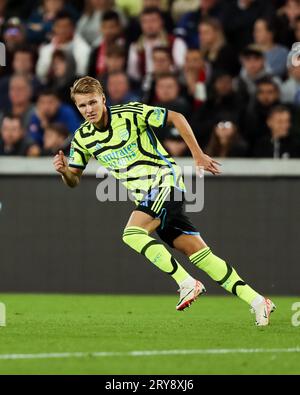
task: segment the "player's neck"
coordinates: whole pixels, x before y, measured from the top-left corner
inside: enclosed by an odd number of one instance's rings
[[[97,128],[101,130],[103,130],[107,129],[109,125],[108,124],[108,112],[106,106],[104,106],[102,115],[100,121],[96,123],[93,125]]]

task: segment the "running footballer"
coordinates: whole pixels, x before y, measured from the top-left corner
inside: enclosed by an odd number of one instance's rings
[[[167,124],[174,125],[191,151],[196,167],[201,167],[215,175],[219,174],[219,164],[201,150],[187,121],[183,115],[163,108],[153,107],[136,102],[108,107],[102,87],[99,81],[88,76],[78,79],[71,88],[71,97],[85,121],[76,132],[71,145],[69,162],[61,150],[54,158],[54,167],[61,175],[64,183],[70,187],[78,186],[83,172],[90,158],[95,158],[134,195],[136,206],[132,212],[123,233],[123,241],[130,247],[147,258],[161,270],[171,276],[180,287],[180,297],[176,309],[183,310],[191,304],[200,295],[205,292],[205,287],[200,281],[193,278],[158,240],[150,236],[155,230],[163,241],[173,248],[187,255],[192,263],[201,269],[226,290],[236,295],[250,305],[256,317],[256,324],[260,326],[268,325],[270,314],[275,308],[273,302],[259,294],[242,280],[233,267],[220,258],[213,254],[184,212],[184,196],[185,188],[180,168],[162,146],[154,133],[153,128],[162,128]]]

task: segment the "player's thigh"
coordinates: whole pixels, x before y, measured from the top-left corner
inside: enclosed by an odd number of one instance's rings
[[[141,211],[133,211],[126,225],[126,228],[131,226],[135,226],[140,227],[147,230],[149,234],[153,232],[159,226],[161,222],[160,219],[154,219],[153,217],[146,213]]]
[[[174,248],[188,256],[190,256],[195,253],[204,248],[208,246],[206,244],[204,241],[200,236],[201,235],[189,235],[183,234],[179,236],[173,241],[173,244]]]

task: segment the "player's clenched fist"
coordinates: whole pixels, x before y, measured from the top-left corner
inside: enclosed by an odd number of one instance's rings
[[[58,154],[54,157],[53,163],[56,171],[62,174],[65,174],[68,168],[68,164],[67,159],[64,154],[63,151],[60,150]]]

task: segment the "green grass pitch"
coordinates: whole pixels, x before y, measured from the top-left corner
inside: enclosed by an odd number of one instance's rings
[[[0,374],[190,374],[300,374],[300,326],[293,326],[291,322],[293,313],[292,304],[300,301],[300,297],[271,297],[277,306],[276,312],[272,314],[271,325],[265,328],[254,327],[254,319],[245,303],[232,296],[219,297],[215,296],[202,296],[190,308],[183,312],[176,312],[177,296],[61,295],[27,295],[0,294],[0,301],[5,303],[7,311],[7,327],[0,327]],[[65,357],[61,356],[53,357],[53,353],[70,353]],[[195,350],[194,354],[180,355],[187,350]],[[179,350],[170,355],[167,350]],[[156,351],[153,356],[145,351]],[[133,351],[140,351],[140,354],[129,354]],[[95,351],[108,353],[95,355]],[[27,358],[20,358],[20,354],[26,354]],[[42,358],[37,358],[37,354],[44,354]],[[74,355],[75,351],[83,353]]]

